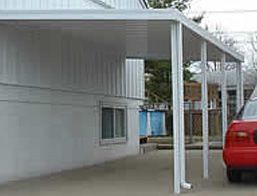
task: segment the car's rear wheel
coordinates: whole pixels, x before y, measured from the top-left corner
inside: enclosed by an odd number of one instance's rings
[[[229,181],[230,182],[232,183],[241,182],[242,178],[242,171],[229,168],[227,168],[227,177]]]

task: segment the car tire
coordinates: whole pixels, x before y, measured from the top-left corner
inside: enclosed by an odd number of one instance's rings
[[[234,183],[241,182],[242,178],[242,171],[229,168],[227,168],[227,177],[229,181],[229,182]]]

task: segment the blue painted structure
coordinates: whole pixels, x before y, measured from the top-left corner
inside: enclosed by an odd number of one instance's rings
[[[145,111],[140,111],[140,130],[139,132],[140,136],[159,136],[166,135],[166,131],[164,119],[165,111],[152,111],[143,110]],[[149,122],[148,121],[148,117],[150,117],[150,122]],[[148,122],[150,126],[150,128],[147,126]],[[147,114],[150,113],[150,115]],[[151,130],[146,130],[149,129]]]
[[[159,136],[164,135],[163,130],[164,130],[163,127],[163,117],[164,113],[162,112],[156,111],[152,111],[154,112],[150,112],[150,116],[151,120],[150,118],[151,126],[152,136]]]
[[[140,111],[140,116],[139,114],[140,120],[140,132],[139,130],[140,136],[147,136],[147,112],[145,111]]]

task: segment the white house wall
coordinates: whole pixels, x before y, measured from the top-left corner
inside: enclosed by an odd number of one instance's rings
[[[138,107],[143,97],[143,67],[139,60],[130,60],[126,66],[124,53],[120,50],[112,51],[102,46],[96,46],[71,35],[56,30],[36,29],[6,25],[1,24],[0,29],[0,138],[0,152],[1,156],[0,169],[0,183],[59,171],[93,164],[132,154],[138,153],[139,147],[138,129],[139,125]],[[102,102],[114,105],[123,105],[128,107],[128,142],[124,144],[103,146],[100,145],[100,106]]]
[[[0,183],[31,177],[94,164],[125,156],[138,153],[139,148],[137,131],[138,129],[138,112],[137,107],[138,103],[129,100],[112,98],[106,99],[102,96],[86,95],[82,93],[72,93],[68,92],[54,91],[6,86],[0,85],[0,121],[1,125],[0,134],[0,152],[1,156],[0,169]],[[106,102],[123,104],[128,106],[128,142],[125,144],[102,146],[99,143],[100,119],[99,102],[104,100]]]

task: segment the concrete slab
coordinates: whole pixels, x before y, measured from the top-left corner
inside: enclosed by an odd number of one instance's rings
[[[157,144],[151,143],[146,143],[144,144],[140,144],[140,154],[144,154],[157,150]]]
[[[88,168],[84,168],[61,173],[46,177],[32,179],[20,182],[13,183],[0,187],[0,196],[104,196],[170,196],[173,190],[173,176],[172,151],[156,151],[146,154],[138,156],[130,157]],[[202,179],[202,168],[201,151],[196,151],[192,150],[187,152],[187,156],[188,178],[194,185],[194,189],[188,192],[184,192],[185,195],[199,196],[214,195],[249,196],[257,195],[257,183],[254,181],[247,181],[241,184],[231,185],[227,182],[224,173],[221,156],[221,151],[211,151],[210,156],[210,180],[206,181]]]

